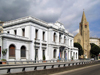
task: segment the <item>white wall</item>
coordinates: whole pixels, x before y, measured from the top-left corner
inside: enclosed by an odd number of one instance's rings
[[[20,54],[21,50],[20,52],[21,46],[25,46],[26,48],[26,59],[22,59],[24,60],[28,60],[29,58],[29,43],[22,41],[9,39],[4,39],[3,42],[3,49],[7,49],[7,54],[6,59],[9,60],[21,60],[21,55],[20,57],[21,52]],[[9,59],[9,46],[12,44],[14,44],[16,48],[15,53],[15,59]]]

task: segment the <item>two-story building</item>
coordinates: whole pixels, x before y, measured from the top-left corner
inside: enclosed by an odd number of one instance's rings
[[[3,23],[3,33],[0,34],[0,48],[1,50],[0,55],[1,59],[4,58],[7,60],[11,61],[18,60],[43,60],[43,56],[45,56],[46,60],[57,59],[62,59],[71,60],[72,56],[76,61],[78,58],[78,49],[73,46],[73,35],[69,33],[68,32],[64,27],[62,23],[58,22],[54,23],[48,23],[43,21],[30,16],[28,17],[21,18],[19,19],[13,20]],[[7,49],[7,52],[5,56],[3,56],[2,51],[3,50],[4,50]]]

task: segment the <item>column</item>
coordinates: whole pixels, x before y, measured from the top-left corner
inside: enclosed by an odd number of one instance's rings
[[[57,50],[57,54],[56,58],[59,59],[58,56],[59,58],[59,48],[55,49]]]
[[[26,26],[25,29],[25,37],[28,37],[30,39],[31,30],[31,26]]]
[[[22,36],[22,30],[23,29],[19,28],[17,30],[17,35]]]

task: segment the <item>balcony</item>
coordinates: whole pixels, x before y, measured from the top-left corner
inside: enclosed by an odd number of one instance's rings
[[[34,41],[40,43],[40,39],[35,38],[34,40],[36,40]]]
[[[62,46],[68,46],[64,43],[60,43],[59,41],[59,45]]]
[[[47,41],[43,40],[42,39],[42,43],[47,44]]]
[[[40,43],[34,42],[34,47],[39,48],[40,47]]]

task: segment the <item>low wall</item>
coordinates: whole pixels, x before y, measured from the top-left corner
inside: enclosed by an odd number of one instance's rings
[[[6,75],[41,75],[46,74],[46,75],[50,73],[59,72],[65,70],[67,70],[81,66],[81,67],[85,65],[94,64],[92,63],[97,63],[97,61],[86,61],[84,62],[73,62],[67,63],[69,62],[65,63],[58,63],[52,64],[54,63],[50,64],[43,64],[37,65],[39,64],[35,65],[30,65],[18,66],[4,67],[2,68],[1,66],[0,71],[2,70],[6,70],[4,71],[8,74]],[[19,73],[15,73],[12,71],[16,70],[15,71],[19,70]],[[27,69],[31,68],[30,69],[30,70]]]

